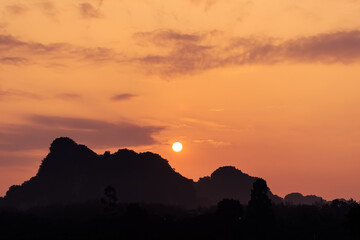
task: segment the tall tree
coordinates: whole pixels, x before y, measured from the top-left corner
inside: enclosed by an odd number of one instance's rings
[[[272,208],[272,204],[267,194],[269,189],[264,179],[258,178],[253,184],[253,188],[251,192],[251,198],[248,204],[247,213],[247,222],[249,226],[250,234],[256,239],[263,239],[264,236],[268,236],[273,224],[274,217]]]

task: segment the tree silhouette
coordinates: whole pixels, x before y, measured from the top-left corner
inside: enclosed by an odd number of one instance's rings
[[[103,202],[110,208],[112,208],[116,207],[117,203],[117,196],[115,188],[111,187],[113,186],[108,185],[104,190],[104,194],[106,198]]]
[[[354,237],[357,239],[360,239],[360,206],[358,203],[354,202],[351,207],[347,215],[348,221],[348,225],[349,229]]]
[[[243,208],[239,201],[234,199],[224,199],[217,204],[216,214],[217,220],[217,231],[219,239],[238,239],[240,235],[240,231],[241,223],[243,215]]]
[[[272,204],[267,194],[269,189],[267,185],[265,180],[259,177],[253,184],[253,188],[251,192],[251,198],[248,204],[247,213],[247,221],[249,225],[249,229],[252,235],[254,235],[255,239],[261,239],[268,234],[274,221],[274,217],[272,209]]]
[[[232,222],[241,220],[241,219],[243,215],[243,208],[239,201],[238,200],[230,199],[224,199],[218,203],[216,212],[219,217],[226,222]]]

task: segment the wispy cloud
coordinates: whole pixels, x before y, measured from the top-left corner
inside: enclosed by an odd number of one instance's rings
[[[15,99],[22,99],[29,100],[27,99],[44,100],[60,99],[63,100],[78,100],[82,98],[82,95],[74,93],[63,93],[52,95],[39,94],[27,91],[25,91],[18,89],[0,89],[0,99],[4,101],[4,100]]]
[[[182,120],[185,122],[196,125],[200,125],[216,128],[225,128],[225,125],[220,124],[216,122],[204,120],[193,118],[183,118]]]
[[[153,136],[163,130],[164,126],[142,126],[127,122],[112,123],[104,121],[92,119],[53,116],[35,115],[27,117],[27,123],[18,125],[12,124],[3,125],[0,129],[0,151],[20,151],[40,149],[44,149],[48,147],[52,140],[58,137],[63,136],[71,137],[75,140],[94,147],[121,147],[132,146],[149,145],[157,143]]]
[[[12,89],[8,89],[6,90],[0,90],[0,99],[7,98],[15,98],[13,97],[20,98],[24,98],[39,99],[43,99],[43,97],[37,94],[25,91],[18,90]]]
[[[79,94],[71,93],[60,93],[62,94],[58,94],[57,97],[61,99],[68,100],[74,100],[82,98],[83,97]]]
[[[44,153],[41,151],[34,151],[30,150],[24,151],[6,151],[0,150],[0,165],[1,167],[20,166],[26,166],[31,165],[35,163],[38,163],[44,157]]]
[[[251,37],[247,38],[234,38],[221,44],[210,44],[207,36],[213,32],[198,34],[199,33],[187,34],[177,33],[171,30],[159,30],[153,32],[135,34],[136,38],[142,37],[153,45],[168,49],[167,53],[161,55],[156,53],[147,55],[136,59],[147,68],[149,72],[165,76],[181,74],[191,74],[196,73],[210,69],[231,66],[240,66],[252,64],[264,65],[284,63],[315,63],[328,64],[337,63],[348,64],[360,61],[360,31],[356,30],[352,31],[342,31],[331,33],[325,33],[307,37],[303,37],[287,40]]]
[[[170,29],[160,29],[162,30],[157,30],[150,32],[138,32],[133,35],[136,40],[142,44],[148,43],[164,47],[172,46],[181,44],[192,43],[197,43],[204,40],[208,37],[212,35],[217,33],[217,31],[206,32],[194,33],[183,33]]]
[[[219,33],[217,31],[213,31],[202,33],[193,33],[189,34],[179,33],[172,30],[156,30],[158,31],[138,33],[134,35],[137,39],[142,38],[150,43],[159,47],[166,48],[168,49],[168,53],[164,55],[151,54],[138,58],[137,61],[144,65],[150,67],[146,69],[151,73],[159,74],[166,76],[177,74],[187,74],[205,70],[215,67],[212,59],[214,54],[217,50],[215,46],[206,43],[206,40]]]
[[[0,51],[2,55],[0,59],[0,64],[11,64],[15,65],[28,64],[40,64],[49,65],[64,62],[64,60],[79,60],[85,62],[96,62],[117,61],[117,55],[112,49],[100,47],[88,48],[77,46],[67,43],[56,43],[44,44],[37,42],[29,42],[20,40],[11,35],[0,35]]]
[[[5,7],[6,11],[14,15],[20,15],[26,12],[28,9],[25,5],[19,4],[15,4],[11,5],[8,5]]]
[[[277,41],[269,39],[265,39],[261,40],[252,38],[248,39],[241,38],[234,40],[232,44],[228,46],[228,50],[235,50],[233,56],[230,56],[223,60],[224,64],[230,63],[235,64],[270,64],[282,62],[316,62],[328,64],[331,63],[343,63],[345,64],[354,62],[360,60],[360,31],[355,30],[355,31],[328,33],[320,34],[308,37],[301,37],[294,39],[283,41]]]
[[[122,101],[129,100],[135,97],[137,97],[137,95],[129,93],[123,93],[121,94],[114,95],[113,97],[111,97],[112,102],[113,101]]]
[[[47,44],[23,41],[11,35],[0,35],[0,64],[22,65],[27,64],[41,64],[48,66],[66,65],[73,63],[92,63],[137,64],[138,68],[143,69],[148,73],[160,75],[164,77],[170,77],[178,75],[194,74],[208,70],[217,68],[250,65],[260,65],[310,63],[331,64],[337,63],[344,64],[358,63],[360,59],[360,31],[356,30],[319,34],[311,36],[284,40],[280,39],[255,37],[227,38],[219,31],[214,31],[191,33],[184,33],[166,29],[149,32],[140,32],[133,35],[137,45],[146,47],[146,52],[135,56],[121,54],[111,48],[97,47],[87,48],[66,43],[51,43]]]
[[[42,12],[50,17],[55,17],[58,13],[57,7],[53,1],[41,1],[43,2],[38,2],[36,5],[40,8]]]
[[[92,4],[85,2],[86,3],[82,3],[79,5],[79,9],[80,13],[83,18],[99,18],[103,16],[104,15],[100,12],[100,8],[101,2],[98,7],[94,7]]]
[[[28,59],[21,57],[2,57],[4,58],[0,58],[0,64],[13,65],[23,65],[28,63]]]
[[[204,10],[206,11],[208,10],[219,1],[217,0],[190,0],[191,2],[195,4],[204,3]]]
[[[192,141],[195,143],[204,144],[208,144],[213,145],[219,147],[224,146],[228,146],[232,144],[230,142],[220,141],[212,139],[196,139]]]

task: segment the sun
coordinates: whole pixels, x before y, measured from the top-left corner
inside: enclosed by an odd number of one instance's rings
[[[177,142],[173,143],[172,147],[173,151],[178,152],[180,152],[181,151],[183,147],[181,143],[180,142]]]

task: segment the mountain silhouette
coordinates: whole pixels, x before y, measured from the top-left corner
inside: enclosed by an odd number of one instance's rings
[[[234,199],[238,200],[242,203],[246,204],[249,202],[252,188],[253,188],[253,184],[257,178],[248,175],[239,170],[232,166],[227,166],[219,168],[210,175],[212,176],[200,178],[196,184],[195,182],[195,187],[197,191],[199,199],[202,203],[206,205],[211,204],[209,205],[215,204],[225,198],[230,199]],[[275,203],[280,203],[283,199],[275,195],[273,195],[269,190],[268,194],[269,198]]]
[[[61,138],[54,140],[50,147],[50,152],[41,164],[36,176],[25,182],[20,186],[11,186],[4,198],[5,202],[15,206],[25,207],[39,205],[64,204],[78,203],[97,200],[103,197],[104,190],[108,185],[112,186],[116,189],[118,200],[122,202],[143,202],[187,205],[195,201],[195,191],[193,185],[193,181],[185,178],[173,170],[166,160],[161,158],[159,155],[148,152],[138,154],[133,151],[125,149],[120,150],[113,154],[107,152],[103,155],[98,155],[84,145],[79,145],[69,138]]]
[[[284,202],[289,205],[308,205],[323,204],[327,201],[320,197],[313,195],[308,195],[304,196],[300,193],[290,193],[284,197]]]
[[[87,147],[76,143],[71,138],[62,137],[54,140],[50,147],[50,152],[42,162],[37,174],[29,180],[20,185],[11,186],[2,200],[3,204],[20,208],[27,208],[37,206],[80,203],[98,201],[104,197],[104,189],[109,190],[115,200],[122,203],[131,202],[156,203],[184,206],[204,206],[213,205],[225,198],[235,199],[246,205],[249,200],[252,187],[257,178],[248,175],[233,167],[221,167],[215,171],[208,177],[201,178],[198,182],[185,178],[174,170],[169,164],[167,160],[163,159],[160,155],[149,152],[139,153],[126,149],[122,149],[112,154],[106,152],[102,155],[98,155]],[[283,200],[269,191],[269,198],[276,204]]]

